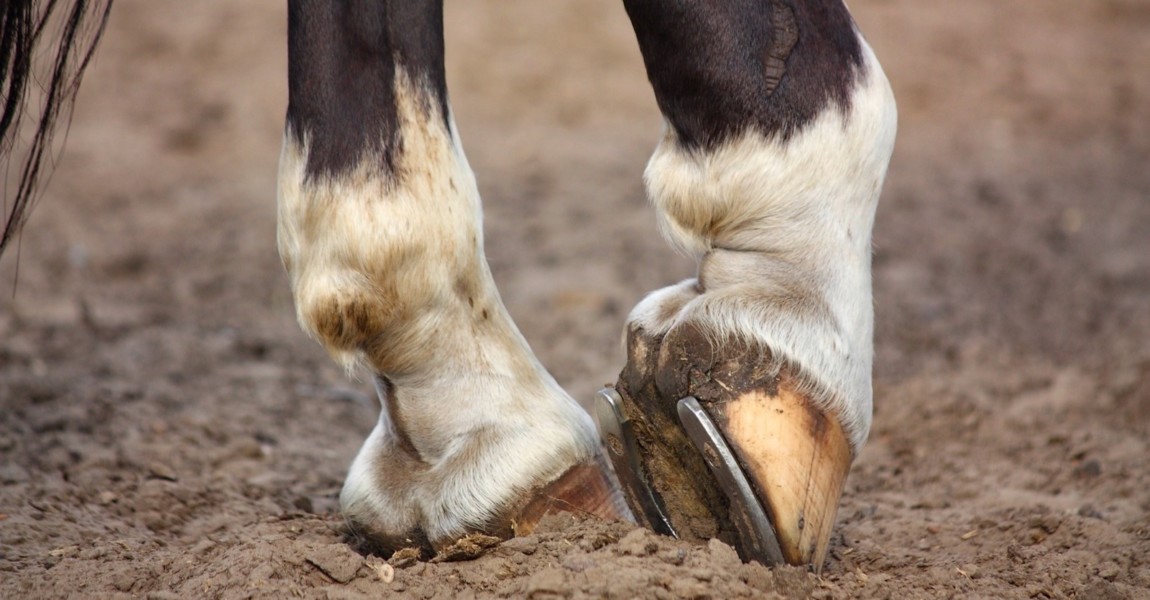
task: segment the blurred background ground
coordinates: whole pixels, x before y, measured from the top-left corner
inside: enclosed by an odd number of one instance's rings
[[[830,561],[823,576],[739,564],[721,543],[695,549],[618,525],[560,520],[475,562],[401,567],[387,583],[378,559],[356,556],[341,543],[335,497],[351,458],[377,417],[369,386],[350,381],[298,329],[274,243],[275,172],[286,97],[283,5],[272,2],[118,0],[104,44],[84,84],[64,155],[19,245],[0,262],[0,597],[420,597],[519,596],[915,598],[1150,598],[1150,147],[1150,5],[1142,0],[925,2],[910,0],[855,0],[850,7],[884,64],[900,103],[900,135],[875,229],[876,362],[874,431],[848,482]],[[648,291],[690,275],[692,266],[659,240],[639,177],[662,127],[621,3],[605,0],[447,2],[448,77],[458,125],[485,200],[488,256],[508,307],[546,365],[578,399],[614,379],[623,359],[618,340],[625,313]]]

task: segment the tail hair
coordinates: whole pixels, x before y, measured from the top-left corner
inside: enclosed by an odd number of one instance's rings
[[[58,119],[70,120],[74,101],[82,76],[92,57],[107,23],[112,0],[9,0],[0,4],[0,110],[0,167],[5,173],[0,182],[0,193],[4,195],[3,211],[6,215],[0,243],[0,255],[22,228],[34,203],[37,184],[51,169],[53,135]],[[8,200],[10,164],[21,136],[22,124],[29,111],[28,92],[33,82],[40,86],[39,112],[31,126],[34,131],[30,140],[19,144],[22,157],[12,199]]]

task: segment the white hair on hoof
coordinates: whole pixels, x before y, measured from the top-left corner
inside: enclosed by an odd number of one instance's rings
[[[860,69],[848,110],[831,103],[819,116],[789,136],[767,136],[751,129],[712,149],[683,149],[670,126],[648,165],[644,178],[662,230],[671,243],[700,260],[699,277],[652,293],[632,311],[630,322],[653,335],[662,335],[677,324],[691,322],[717,341],[732,338],[756,342],[768,349],[775,360],[797,367],[819,407],[839,416],[857,453],[869,433],[872,409],[873,308],[871,290],[871,233],[878,199],[893,146],[897,122],[895,102],[887,80],[870,47],[862,41],[864,68]]]
[[[379,422],[353,462],[340,499],[346,516],[370,534],[400,542],[416,530],[433,544],[479,530],[509,516],[533,491],[558,478],[575,465],[594,461],[598,442],[591,418],[559,386],[536,359],[501,302],[484,256],[479,193],[449,115],[445,120],[426,92],[400,69],[394,85],[401,131],[395,174],[381,173],[377,156],[366,155],[359,167],[335,176],[313,177],[306,173],[308,142],[287,134],[281,158],[279,192],[279,249],[290,276],[300,325],[344,366],[362,365],[377,376],[382,410]]]

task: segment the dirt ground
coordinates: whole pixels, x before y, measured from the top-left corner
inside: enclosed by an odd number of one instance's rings
[[[1150,598],[1150,76],[1150,4],[1143,0],[966,1],[854,0],[851,8],[883,62],[900,101],[900,132],[875,234],[876,427],[850,475],[825,573],[745,565],[721,542],[697,548],[621,524],[555,518],[536,534],[504,543],[476,561],[408,564],[355,554],[342,540],[336,498],[349,461],[377,418],[369,385],[348,380],[298,329],[274,243],[274,185],[286,95],[283,2],[119,0],[103,47],[85,83],[63,158],[19,246],[0,263],[0,598],[745,597],[784,598]],[[488,256],[510,310],[542,359],[575,397],[589,399],[622,365],[620,334],[625,313],[648,291],[686,276],[693,268],[658,238],[639,176],[662,127],[622,5],[615,0],[448,1],[449,83],[461,134],[485,197]]]

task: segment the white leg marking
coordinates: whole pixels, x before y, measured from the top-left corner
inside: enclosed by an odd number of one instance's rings
[[[448,132],[435,104],[401,71],[396,85],[402,136],[396,178],[382,177],[373,156],[347,175],[319,180],[305,178],[307,143],[286,135],[281,159],[279,185],[279,249],[291,279],[300,325],[347,368],[361,364],[392,383],[381,419],[354,462],[341,497],[346,513],[386,533],[402,534],[418,523],[433,541],[458,535],[487,523],[533,487],[556,478],[568,468],[593,456],[598,442],[591,419],[540,365],[503,306],[483,254],[480,197],[452,123]]]
[[[699,286],[706,292],[691,299],[692,281],[658,291],[634,309],[630,320],[657,334],[689,319],[719,340],[730,336],[760,342],[777,356],[799,367],[821,407],[839,415],[857,453],[868,435],[872,410],[873,311],[870,279],[871,235],[876,207],[894,142],[897,118],[890,86],[870,47],[863,42],[865,73],[860,76],[849,113],[832,106],[786,141],[750,132],[711,152],[683,152],[670,128],[649,163],[644,177],[663,231],[672,244],[700,259]]]

